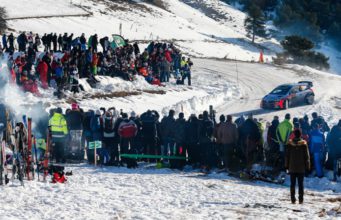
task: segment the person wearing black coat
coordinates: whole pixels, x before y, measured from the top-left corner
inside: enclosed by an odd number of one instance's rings
[[[195,166],[199,163],[200,156],[199,153],[199,144],[198,146],[199,140],[199,121],[196,115],[192,114],[188,120],[186,126],[185,135],[186,133],[186,143],[188,151],[189,163]]]
[[[98,39],[97,34],[96,34],[94,35],[93,35],[91,43],[93,45],[91,45],[93,49],[94,50],[92,51],[97,53]]]
[[[57,39],[58,45],[58,50],[61,51],[62,51],[63,45],[63,38],[61,34],[60,33]]]
[[[337,179],[337,174],[338,170],[337,165],[339,159],[340,161],[341,157],[341,120],[339,120],[338,124],[334,126],[333,127],[331,130],[330,134],[329,134],[327,139],[328,149],[328,164],[332,166],[334,171],[334,179],[332,180],[336,181]]]
[[[62,49],[63,51],[67,51],[68,47],[68,37],[67,33],[64,33],[63,37],[62,38],[62,46],[63,44]]]
[[[110,156],[110,160],[109,163],[111,164],[118,165],[119,161],[118,141],[115,141],[115,137],[119,135],[115,132],[115,120],[112,113],[108,111],[104,114],[103,119],[103,140],[104,146],[107,150],[108,151]]]
[[[143,147],[141,145],[141,133],[142,125],[141,121],[139,117],[138,118],[136,114],[133,110],[130,115],[130,120],[134,121],[137,127],[137,135],[133,138],[131,147],[133,150],[134,151],[138,153],[142,153]]]
[[[199,129],[199,144],[200,162],[202,166],[206,169],[210,169],[215,163],[215,159],[213,155],[214,153],[213,143],[212,141],[213,135],[214,125],[213,121],[209,118],[209,115],[207,111],[204,111],[202,117],[203,115],[203,119],[201,120],[200,121],[198,131]]]
[[[46,33],[42,36],[41,40],[43,44],[44,48],[44,51],[47,51],[48,47],[47,49],[47,34]]]
[[[185,142],[186,142],[186,132],[185,134],[187,124],[186,120],[184,118],[184,113],[179,113],[179,117],[178,118],[175,122],[175,152],[172,152],[177,156],[181,156],[186,157],[187,146]],[[171,160],[170,163],[171,163],[171,167],[176,168],[181,168],[185,165],[186,161],[187,160]]]
[[[175,145],[175,117],[174,119],[175,111],[170,109],[169,114],[166,118],[166,115],[161,121],[160,127],[162,142],[163,143],[161,149],[162,147],[161,154],[163,155],[167,155],[169,151],[171,155],[173,154]]]
[[[51,51],[52,47],[51,49],[51,46],[53,35],[51,32],[50,34],[48,34],[46,39],[47,47],[47,51]]]
[[[279,124],[279,121],[277,116],[275,116],[275,117],[271,123],[271,125],[268,130],[267,137],[268,149],[266,152],[266,163],[271,167],[280,167],[280,164],[277,164],[280,157],[279,146],[277,139],[276,131]]]
[[[154,111],[148,110],[148,111],[142,114],[140,118],[142,127],[141,132],[142,145],[143,145],[145,154],[157,154],[157,147],[156,149],[158,134],[157,123],[159,115]]]
[[[314,127],[316,125],[318,126],[322,133],[329,132],[330,130],[329,126],[328,125],[325,121],[323,117],[321,116],[317,116],[319,115],[315,112],[313,113],[312,114],[313,121],[312,119],[311,123],[311,127]]]
[[[260,143],[261,139],[261,134],[256,122],[253,119],[252,115],[250,115],[247,120],[243,123],[239,129],[241,148],[243,149],[241,149],[244,155],[246,162],[247,169],[250,169],[252,165],[254,158],[257,154],[258,149],[257,149]]]
[[[56,33],[52,36],[53,50],[55,53],[57,50],[57,46],[58,38]]]
[[[186,128],[186,121],[184,118],[184,113],[179,113],[179,117],[178,118],[175,122],[175,131],[174,138],[176,145],[177,154],[185,155],[186,153],[185,143],[186,139],[186,132],[185,134]],[[181,152],[180,153],[180,148],[182,148]]]
[[[14,37],[12,32],[8,37],[9,47],[9,51],[12,52],[14,51]]]
[[[133,44],[134,50],[135,55],[140,54],[140,49],[137,42],[136,42]]]
[[[68,145],[66,148],[65,152],[67,159],[74,159],[83,160],[84,158],[84,152],[85,136],[83,136],[83,121],[84,116],[83,112],[80,111],[78,104],[74,103],[72,105],[72,110],[68,111],[65,117],[65,118],[67,122],[69,133],[70,134],[69,139]]]
[[[78,104],[73,103],[72,105],[72,109],[66,116],[66,118],[68,126],[69,131],[74,130],[83,130],[83,114],[79,111],[78,107],[75,106]]]

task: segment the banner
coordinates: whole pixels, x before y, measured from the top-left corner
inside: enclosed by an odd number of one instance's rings
[[[112,44],[111,42],[111,47],[114,49],[118,47],[122,47],[126,45],[126,41],[125,40],[122,36],[118,35],[112,35],[113,39]]]
[[[93,142],[89,142],[88,150],[89,149],[95,149],[96,148],[97,149],[102,148],[102,142],[100,141],[95,141]]]

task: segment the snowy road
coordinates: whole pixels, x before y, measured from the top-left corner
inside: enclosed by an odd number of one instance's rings
[[[68,178],[67,184],[54,184],[35,182],[26,182],[24,188],[17,183],[13,186],[0,187],[0,198],[1,204],[0,219],[120,219],[230,219],[235,219],[241,217],[245,219],[301,218],[317,218],[321,210],[325,209],[328,214],[323,214],[329,217],[336,216],[336,212],[330,211],[340,204],[337,202],[327,202],[331,198],[335,198],[341,195],[330,191],[341,187],[326,180],[313,179],[306,181],[307,188],[304,205],[291,205],[289,198],[289,189],[285,186],[272,185],[259,182],[247,182],[228,177],[225,173],[205,175],[194,171],[188,172],[183,172],[164,169],[151,169],[146,167],[131,170],[124,168],[96,168],[86,165],[68,166],[66,170],[72,170],[74,175]]]
[[[204,78],[209,81],[218,75],[221,81],[227,81],[238,86],[240,94],[232,99],[216,106],[217,113],[230,114],[237,116],[244,114],[252,113],[258,118],[270,120],[276,115],[283,117],[285,113],[289,112],[293,115],[300,117],[306,114],[310,114],[315,111],[324,116],[328,121],[333,122],[337,121],[341,115],[341,110],[335,107],[335,97],[340,97],[341,91],[341,77],[321,72],[305,67],[292,66],[291,68],[282,68],[270,65],[254,63],[228,61],[206,60],[197,59],[195,62],[193,81],[203,81]],[[303,80],[311,80],[314,84],[314,90],[316,94],[316,100],[314,105],[310,106],[305,106],[295,107],[288,110],[280,111],[263,110],[259,107],[261,99],[268,93],[278,85],[286,83],[294,83]]]

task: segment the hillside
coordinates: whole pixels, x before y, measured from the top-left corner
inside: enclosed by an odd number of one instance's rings
[[[66,32],[78,35],[82,33],[92,34],[97,33],[102,36],[120,33],[118,28],[122,22],[122,35],[129,40],[138,40],[142,41],[149,40],[171,41],[182,48],[184,52],[192,56],[235,59],[247,61],[258,61],[260,49],[264,49],[265,57],[270,60],[272,55],[278,50],[278,42],[271,40],[257,39],[258,46],[252,45],[245,35],[243,25],[245,14],[224,3],[220,3],[213,0],[204,1],[203,5],[190,6],[187,1],[172,0],[163,2],[162,7],[141,1],[79,0],[66,0],[56,1],[48,0],[41,4],[39,0],[27,1],[19,1],[3,0],[0,4],[5,6],[8,12],[8,19],[9,27],[17,31],[31,31],[39,33],[52,32],[62,33]],[[211,15],[211,10],[216,12],[216,16]]]

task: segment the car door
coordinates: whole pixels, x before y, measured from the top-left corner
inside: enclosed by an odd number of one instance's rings
[[[299,103],[297,99],[298,99],[297,95],[298,95],[299,90],[298,86],[292,86],[294,87],[290,90],[289,94],[291,106],[295,106]]]
[[[298,88],[298,92],[296,96],[297,98],[297,104],[301,105],[305,103],[305,98],[307,94],[308,90],[307,89],[307,85],[300,85]]]

